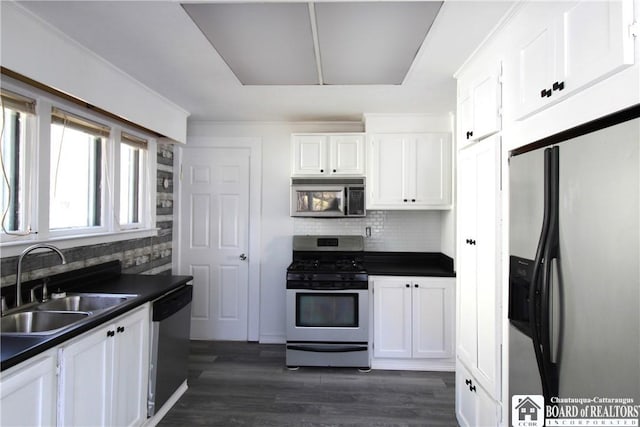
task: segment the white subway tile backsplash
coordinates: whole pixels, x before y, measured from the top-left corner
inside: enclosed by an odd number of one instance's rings
[[[294,218],[294,234],[299,235],[360,235],[365,236],[365,227],[371,227],[371,237],[365,237],[365,249],[369,251],[441,252],[441,211],[367,211],[367,216],[363,218]]]

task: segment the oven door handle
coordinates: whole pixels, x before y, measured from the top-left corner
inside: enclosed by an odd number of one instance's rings
[[[355,346],[334,346],[312,345],[306,345],[302,346],[298,345],[287,345],[287,349],[292,350],[306,351],[310,352],[329,353],[356,352],[354,351],[367,351],[368,347],[367,345]]]
[[[345,286],[334,286],[330,287],[313,287],[307,288],[307,289],[315,291],[339,291],[354,290],[354,288],[352,288]]]

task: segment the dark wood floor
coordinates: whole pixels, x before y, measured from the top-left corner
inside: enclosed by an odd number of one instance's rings
[[[284,345],[269,345],[252,343],[192,341],[191,345],[189,389],[169,412],[159,425],[164,426],[371,426],[457,426],[454,411],[454,373],[374,370],[366,374],[350,368],[301,368],[293,372],[285,367]]]

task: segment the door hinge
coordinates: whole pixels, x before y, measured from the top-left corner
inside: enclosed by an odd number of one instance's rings
[[[629,25],[629,35],[633,37],[637,37],[640,36],[640,23],[639,23],[636,21],[635,21]]]

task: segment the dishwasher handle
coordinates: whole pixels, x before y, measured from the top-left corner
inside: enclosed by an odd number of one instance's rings
[[[192,300],[193,286],[187,285],[160,298],[153,303],[153,314],[152,319],[155,323],[161,321],[169,317],[179,311],[183,308],[190,304]]]

